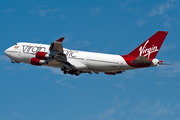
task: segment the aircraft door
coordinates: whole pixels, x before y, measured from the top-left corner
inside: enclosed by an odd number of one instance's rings
[[[88,61],[89,57],[88,56],[85,58],[86,64],[89,64],[89,59]]]
[[[124,65],[121,61],[120,64],[120,69],[123,69]]]
[[[20,58],[21,56],[21,49],[23,48],[19,47],[18,51],[17,49],[18,55]]]
[[[120,63],[120,67],[123,67],[123,63],[121,61]]]

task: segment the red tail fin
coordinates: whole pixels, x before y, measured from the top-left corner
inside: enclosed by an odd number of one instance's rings
[[[129,52],[128,56],[133,57],[144,56],[150,59],[154,59],[155,58],[157,54],[160,49],[161,46],[168,33],[167,31],[159,31],[156,33],[151,37],[143,43],[130,53]]]

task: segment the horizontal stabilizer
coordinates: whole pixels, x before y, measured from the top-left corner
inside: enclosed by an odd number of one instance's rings
[[[135,60],[131,61],[133,64],[151,64],[153,62],[144,56],[138,56]]]

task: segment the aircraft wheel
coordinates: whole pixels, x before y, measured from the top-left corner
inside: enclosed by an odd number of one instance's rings
[[[11,63],[16,63],[12,61],[11,61]]]
[[[73,70],[70,70],[68,73],[72,75],[75,73]]]
[[[79,76],[79,74],[75,73],[76,76]]]
[[[63,73],[66,74],[67,73],[65,69]]]

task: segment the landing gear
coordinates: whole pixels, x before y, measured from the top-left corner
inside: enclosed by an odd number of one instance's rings
[[[16,63],[13,61],[11,61],[11,63]]]
[[[72,75],[74,74],[74,71],[72,70],[71,69],[68,73]]]
[[[61,70],[62,70],[64,74],[69,74],[79,76],[81,72],[77,70],[69,70],[68,72],[66,68],[61,68]]]
[[[65,70],[62,72],[65,74],[67,74],[67,71]]]
[[[10,58],[11,63],[20,63],[20,61],[15,60],[11,59]]]
[[[76,76],[79,76],[79,74],[75,73]]]

